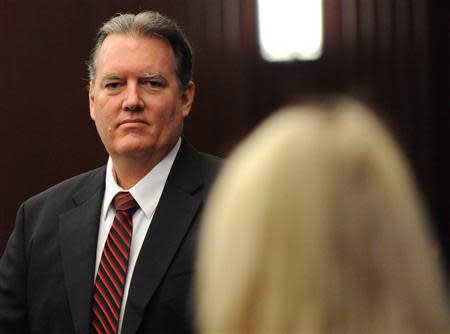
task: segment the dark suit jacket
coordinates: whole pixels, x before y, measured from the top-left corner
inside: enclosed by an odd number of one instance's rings
[[[18,211],[16,225],[0,261],[0,333],[55,333],[60,334],[89,333],[98,229],[105,183],[105,166],[65,181],[24,202]],[[121,333],[187,333],[192,331],[192,315],[188,305],[199,216],[207,192],[221,164],[221,159],[197,152],[184,139],[168,178],[138,258],[130,287]]]

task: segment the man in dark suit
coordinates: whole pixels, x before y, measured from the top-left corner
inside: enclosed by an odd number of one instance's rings
[[[137,15],[127,14],[114,17],[100,29],[89,63],[90,84],[89,97],[91,117],[110,157],[106,166],[69,179],[26,201],[19,209],[15,227],[0,262],[0,333],[187,333],[193,331],[190,304],[190,290],[199,217],[206,194],[221,164],[218,158],[197,152],[182,136],[183,122],[190,112],[195,90],[192,78],[192,56],[190,47],[182,32],[174,22],[156,12],[144,12]]]

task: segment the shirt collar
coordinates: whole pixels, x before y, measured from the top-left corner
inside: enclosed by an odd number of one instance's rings
[[[147,218],[151,218],[161,195],[166,181],[176,156],[181,145],[181,138],[179,138],[177,142],[170,152],[155,166],[136,184],[128,190],[136,201],[144,213]],[[126,191],[117,184],[114,174],[113,167],[113,161],[109,156],[107,164],[105,183],[105,191],[102,211],[105,212],[110,208],[112,200],[118,192]]]

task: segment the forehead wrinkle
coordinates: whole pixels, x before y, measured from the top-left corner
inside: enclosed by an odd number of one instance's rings
[[[114,33],[107,36],[99,50],[98,60],[104,59],[113,60],[120,60],[110,54],[113,53],[117,50],[128,50],[131,55],[135,52],[142,49],[147,49],[144,51],[148,52],[150,59],[154,53],[170,53],[175,62],[175,56],[174,52],[171,47],[169,42],[163,38],[156,37],[152,37],[137,35],[137,36],[125,34],[118,33]],[[160,41],[166,48],[162,48],[159,46],[154,46],[149,47],[146,41]],[[168,54],[165,58],[171,58]],[[158,51],[154,51],[155,48]],[[164,49],[164,51],[160,51]]]
[[[174,74],[178,82],[175,57],[173,51],[166,40],[155,37],[132,36],[119,34],[110,34],[104,41],[99,51],[97,67],[97,74],[99,78],[104,78],[110,73],[118,74],[118,78],[126,78],[130,75],[140,78],[155,78],[159,77],[168,80],[168,76]],[[133,58],[135,52],[143,52],[136,50],[142,48],[150,53],[148,57]],[[126,51],[125,56],[128,53],[134,60],[131,68],[128,57],[124,56],[117,57],[115,53],[119,50]],[[159,71],[158,67],[164,67],[164,72]],[[157,44],[149,44],[144,42],[149,41]],[[156,58],[153,58],[153,52],[156,52]],[[167,46],[161,48],[161,44]],[[101,72],[106,72],[103,76]]]

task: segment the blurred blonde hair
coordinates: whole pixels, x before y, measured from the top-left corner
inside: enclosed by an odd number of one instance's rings
[[[206,208],[200,240],[198,268],[196,279],[197,321],[200,333],[421,333],[443,332],[448,331],[446,298],[435,246],[427,228],[427,219],[407,163],[392,137],[368,107],[353,99],[341,98],[327,105],[312,103],[287,107],[269,118],[236,149],[218,180]]]

